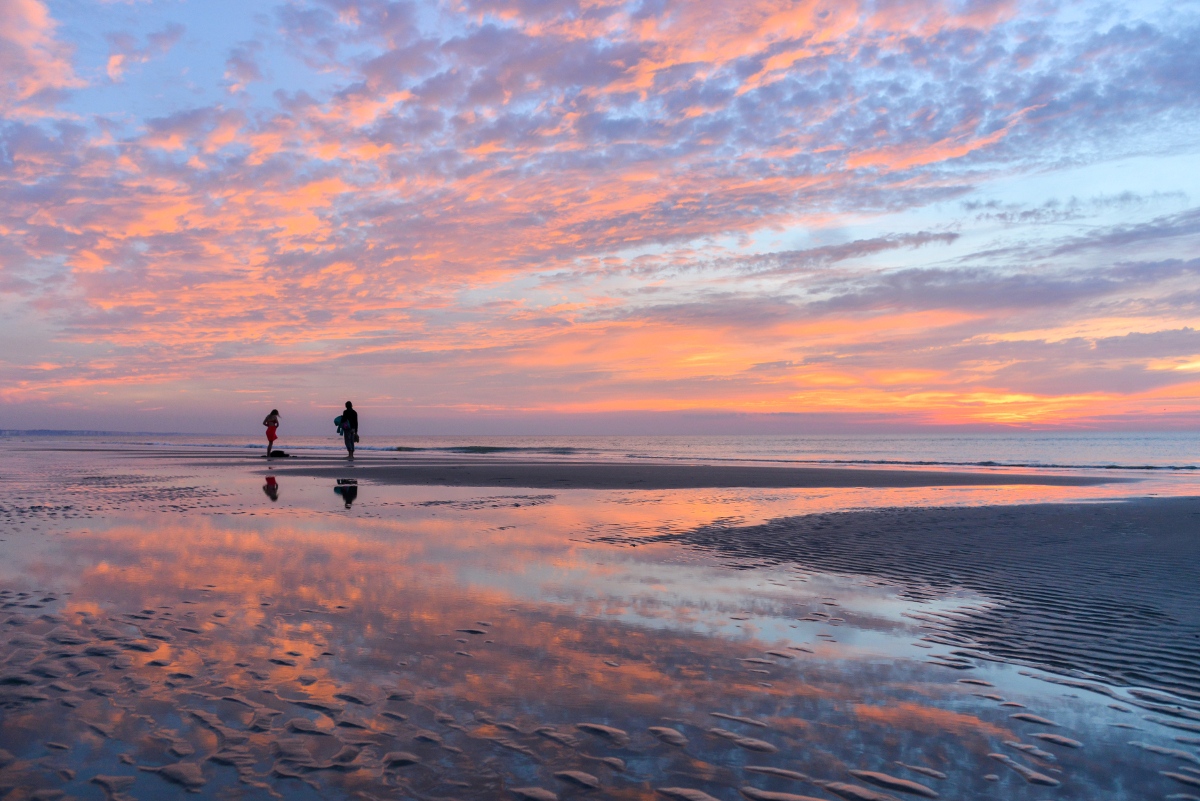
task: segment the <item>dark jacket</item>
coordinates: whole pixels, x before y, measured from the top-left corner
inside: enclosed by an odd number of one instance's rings
[[[358,417],[357,412],[353,409],[345,409],[342,413],[342,428],[357,431],[358,427]]]

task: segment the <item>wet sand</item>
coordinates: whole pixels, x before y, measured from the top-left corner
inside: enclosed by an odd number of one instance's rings
[[[1038,666],[1071,675],[1085,674],[1119,684],[1164,689],[1200,700],[1200,498],[1165,498],[1106,503],[1075,503],[955,508],[889,508],[778,518],[756,526],[718,522],[683,531],[638,536],[600,535],[596,541],[628,545],[677,544],[720,555],[742,566],[795,565],[807,570],[862,575],[896,584],[905,597],[928,601],[963,587],[991,598],[989,606],[948,615],[922,615],[931,642],[959,649],[951,654]]]
[[[326,459],[277,463],[268,477],[246,456],[110,454],[103,459],[13,453],[0,474],[0,790],[15,799],[247,798],[665,799],[872,801],[923,797],[1082,801],[1098,798],[1188,798],[1200,784],[1200,498],[937,508],[895,505],[895,498],[951,494],[908,489],[789,492],[776,486],[637,492],[507,492],[490,484],[408,486],[370,476],[393,468],[378,458],[348,467]],[[1044,498],[1077,498],[1110,490],[1053,485],[1034,490]],[[510,463],[455,460],[477,480]],[[841,503],[835,511],[813,511],[813,498]],[[337,479],[361,479],[351,499]],[[817,469],[820,474],[912,473]],[[882,497],[892,505],[863,509],[864,500]]]
[[[997,472],[965,472],[808,467],[784,467],[732,464],[624,463],[561,461],[492,461],[444,460],[381,464],[362,461],[354,464],[293,466],[278,459],[272,467],[277,474],[333,478],[354,478],[383,484],[466,487],[517,487],[530,489],[663,490],[713,488],[792,489],[876,487],[880,488],[1024,485],[1057,486],[1094,486],[1109,483],[1128,483],[1131,479],[1112,476],[1091,476]]]

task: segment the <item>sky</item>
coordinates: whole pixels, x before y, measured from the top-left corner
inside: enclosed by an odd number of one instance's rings
[[[276,407],[293,430],[322,430],[347,398],[380,430],[392,433],[723,433],[955,429],[1197,430],[1200,418],[1200,3],[679,0],[0,0],[0,427],[156,431],[252,431]]]

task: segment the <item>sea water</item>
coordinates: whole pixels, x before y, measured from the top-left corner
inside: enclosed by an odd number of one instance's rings
[[[359,449],[366,451],[395,451],[411,453],[461,453],[528,458],[544,457],[589,460],[659,459],[711,462],[737,461],[808,465],[858,465],[952,467],[1013,467],[1030,468],[1200,470],[1200,432],[1095,433],[1089,432],[1039,432],[968,434],[876,434],[821,436],[806,435],[618,436],[396,436],[363,431]],[[264,449],[266,439],[243,435],[152,434],[42,434],[35,437],[21,431],[0,432],[0,440],[92,445],[157,446]],[[340,436],[289,436],[285,427],[276,446],[294,451],[343,451]]]

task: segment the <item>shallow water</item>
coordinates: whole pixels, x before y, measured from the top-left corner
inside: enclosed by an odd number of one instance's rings
[[[1056,467],[1087,471],[1121,469],[1157,472],[1200,472],[1200,432],[1028,432],[969,434],[748,435],[592,436],[396,436],[364,429],[360,452],[401,452],[431,455],[442,453],[484,455],[498,460],[547,458],[615,461],[649,459],[717,462],[742,461],[756,463],[924,466],[931,467]],[[94,446],[183,446],[199,450],[230,449],[260,450],[266,447],[261,428],[251,428],[243,435],[143,434],[72,436],[31,436],[0,430],[0,442],[22,442],[39,446],[72,443]],[[284,425],[277,447],[310,455],[342,452],[342,439],[331,430],[324,436],[302,435]]]
[[[109,454],[41,453],[9,449],[0,479],[0,785],[15,788],[8,798],[99,798],[217,797],[516,798],[535,787],[562,797],[664,798],[663,788],[687,788],[731,801],[747,786],[820,798],[924,797],[901,779],[948,798],[1045,799],[1140,799],[1200,795],[1200,687],[1142,688],[1023,658],[997,663],[995,653],[955,647],[947,620],[1002,618],[1011,601],[1004,588],[877,570],[802,554],[769,560],[696,537],[696,533],[780,525],[790,517],[933,503],[973,504],[1104,498],[1097,488],[1035,488],[795,491],[555,492],[378,486],[263,474],[260,467],[203,467]]]

